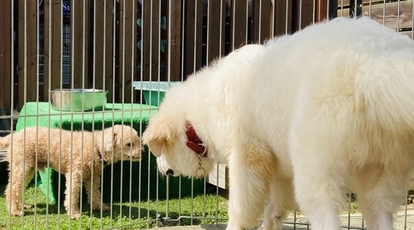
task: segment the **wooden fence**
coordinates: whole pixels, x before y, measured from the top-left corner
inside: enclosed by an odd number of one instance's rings
[[[104,88],[109,90],[108,100],[116,102],[139,102],[140,93],[132,89],[132,82],[138,80],[184,80],[187,76],[213,60],[245,44],[261,42],[276,35],[295,32],[301,28],[329,17],[356,15],[367,15],[407,34],[412,35],[412,1],[390,1],[344,0],[316,0],[312,1],[296,0],[164,0],[147,1],[135,0],[46,0],[32,1],[2,0],[0,4],[0,79],[0,107],[19,109],[26,101],[48,101],[48,90],[56,88]],[[68,80],[63,80],[62,74],[69,74]]]

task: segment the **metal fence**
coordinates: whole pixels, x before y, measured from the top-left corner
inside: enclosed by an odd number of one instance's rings
[[[213,60],[245,44],[261,43],[274,36],[293,33],[311,24],[333,17],[368,16],[397,31],[413,38],[413,0],[308,0],[151,0],[3,0],[0,4],[0,116],[0,127],[3,136],[13,130],[22,130],[26,127],[36,125],[74,130],[97,130],[119,123],[133,126],[141,135],[150,115],[155,112],[165,90],[174,82],[181,81]],[[25,217],[12,217],[8,215],[4,196],[0,195],[0,228],[11,229],[96,229],[132,229],[168,226],[201,225],[205,229],[221,229],[227,220],[228,173],[226,165],[218,165],[209,176],[203,179],[162,177],[158,175],[154,158],[147,151],[142,160],[136,163],[122,162],[107,167],[102,172],[102,203],[109,203],[111,208],[108,212],[94,211],[88,205],[85,192],[80,199],[82,218],[71,220],[61,205],[64,199],[65,178],[52,171],[36,175],[21,198],[33,206],[25,211]],[[83,112],[58,112],[49,107],[50,91],[54,89],[80,89],[92,88],[107,90],[111,109]],[[396,215],[396,229],[414,229],[413,193],[406,198],[402,197],[401,209]],[[349,207],[341,217],[345,229],[364,229],[364,223],[355,203],[353,194],[349,194]],[[309,229],[306,218],[298,211],[290,214],[285,229]],[[7,178],[6,163],[0,163],[0,191],[3,195]],[[152,88],[145,85],[149,81],[155,83]],[[147,103],[156,107],[144,107]]]

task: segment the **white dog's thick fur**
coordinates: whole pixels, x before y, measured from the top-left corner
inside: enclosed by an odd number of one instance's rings
[[[248,45],[234,52],[191,77],[184,83],[171,89],[166,95],[158,113],[150,119],[149,125],[143,135],[143,140],[157,157],[160,171],[165,174],[196,176],[200,172],[198,160],[208,173],[214,162],[228,162],[230,173],[229,229],[240,229],[254,226],[269,199],[263,228],[280,230],[286,210],[294,208],[294,195],[302,211],[307,215],[314,230],[331,230],[340,229],[340,223],[337,213],[344,207],[346,192],[356,192],[359,204],[369,229],[392,229],[392,214],[404,196],[409,176],[414,167],[414,41],[366,18],[356,19],[337,19],[309,27],[293,35],[273,39],[264,46]],[[209,151],[207,157],[199,156],[186,146],[186,126],[189,122]]]

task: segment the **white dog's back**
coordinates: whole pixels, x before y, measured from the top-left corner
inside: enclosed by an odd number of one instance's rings
[[[270,41],[267,45],[267,51],[250,72],[262,77],[250,80],[251,94],[247,97],[242,96],[241,101],[252,105],[255,111],[260,111],[262,119],[248,119],[247,127],[256,126],[256,134],[264,137],[279,158],[286,159],[289,152],[294,172],[294,176],[296,196],[301,208],[308,216],[315,229],[336,229],[339,225],[336,215],[344,203],[344,194],[349,191],[357,192],[360,206],[371,229],[391,229],[392,225],[389,216],[398,205],[405,192],[405,186],[414,162],[414,42],[410,39],[378,24],[370,19],[340,19],[308,28],[286,39]],[[244,107],[247,111],[252,108]]]

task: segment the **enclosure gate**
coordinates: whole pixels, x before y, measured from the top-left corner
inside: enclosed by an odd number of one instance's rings
[[[125,122],[125,117],[156,113],[150,109],[139,107],[136,111],[134,105],[151,104],[157,106],[164,90],[160,87],[145,89],[141,87],[145,82],[165,83],[185,80],[191,74],[218,58],[246,44],[261,43],[275,36],[294,33],[309,25],[334,17],[367,16],[413,39],[413,0],[198,0],[1,0],[0,5],[0,113],[0,134],[4,135],[15,129],[16,121],[32,119],[35,125],[44,118],[56,115],[50,110],[39,117],[27,114],[28,107],[33,102],[47,107],[52,89],[102,89],[108,91],[108,103],[121,104],[125,114],[121,115],[120,122]],[[36,185],[42,182],[42,178],[35,177],[22,198],[35,204],[36,208],[23,217],[0,216],[0,228],[61,228],[75,229],[150,228],[158,226],[195,225],[203,224],[219,227],[227,222],[227,202],[228,182],[226,165],[218,165],[210,175],[202,180],[196,179],[162,177],[158,175],[154,158],[148,154],[140,163],[118,163],[103,172],[102,186],[103,202],[111,203],[111,211],[107,213],[90,210],[84,195],[81,203],[84,213],[79,220],[69,220],[59,205],[63,199],[64,178],[54,174],[50,179],[55,190],[38,190]],[[396,215],[396,229],[414,229],[413,196],[411,192]],[[364,224],[350,193],[349,209],[342,217],[345,229],[364,229]],[[290,214],[285,228],[305,229],[309,228],[305,217],[298,212]],[[141,136],[146,123],[145,119],[137,121],[130,119],[126,123],[136,128]],[[2,186],[3,191],[7,175],[5,162],[0,164]],[[4,196],[0,195],[0,213],[6,213]],[[73,116],[84,116],[84,113],[69,113]],[[90,129],[99,129],[94,122]],[[56,204],[50,201],[51,197],[56,198]],[[79,129],[86,129],[82,121]],[[114,110],[107,112],[115,114]]]

